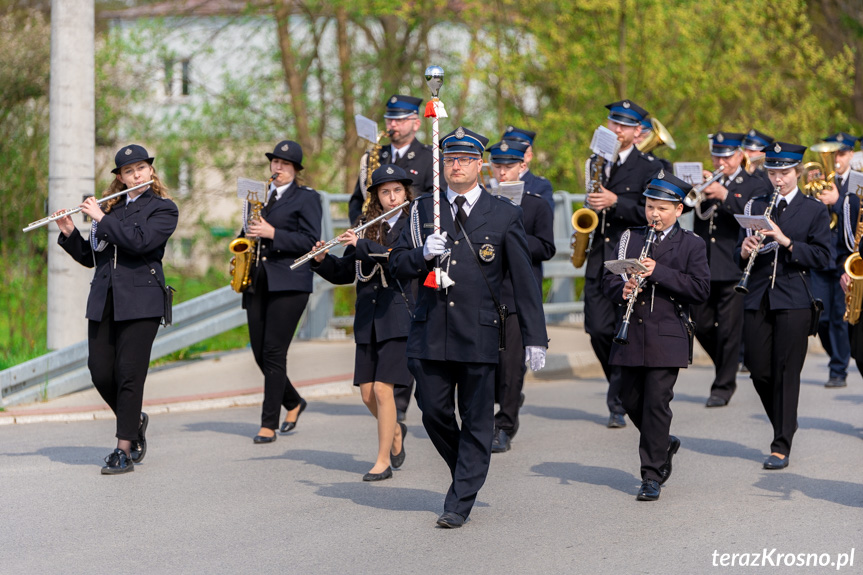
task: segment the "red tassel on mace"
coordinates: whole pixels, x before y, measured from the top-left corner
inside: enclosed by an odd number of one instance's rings
[[[433,100],[431,100],[427,102],[425,109],[425,113],[424,117],[429,118],[436,117]]]
[[[434,270],[428,274],[426,279],[423,284],[425,286],[434,289],[438,288],[436,281],[435,274]]]

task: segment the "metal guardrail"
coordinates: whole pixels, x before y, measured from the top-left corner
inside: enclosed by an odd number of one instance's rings
[[[0,372],[0,405],[5,406],[44,400],[88,388],[92,383],[87,365],[88,347],[86,340],[60,350],[57,350]],[[159,330],[151,354],[151,360],[159,358],[244,324],[246,320],[245,312],[240,308],[241,296],[227,286],[174,306],[174,325]],[[561,192],[554,193],[555,203],[554,225],[557,254],[552,260],[544,263],[544,276],[553,279],[552,288],[544,308],[548,322],[553,322],[582,311],[583,303],[574,299],[573,278],[583,277],[583,269],[574,269],[569,261],[572,203],[583,201],[584,195]],[[301,339],[325,338],[335,326],[348,324],[352,318],[333,318],[333,291],[335,286],[316,276],[313,291],[297,335]],[[349,202],[349,194],[325,194],[321,194],[323,209],[322,233],[325,240],[336,236],[336,230],[349,227],[347,218],[333,217],[332,210],[333,204]]]

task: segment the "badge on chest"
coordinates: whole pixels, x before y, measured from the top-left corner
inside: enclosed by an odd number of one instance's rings
[[[485,262],[492,262],[495,257],[495,250],[493,245],[489,244],[483,244],[479,250],[479,257]]]

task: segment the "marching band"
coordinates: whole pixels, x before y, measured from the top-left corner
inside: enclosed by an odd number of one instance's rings
[[[542,370],[549,342],[542,307],[542,262],[554,257],[552,184],[530,171],[536,132],[508,125],[496,144],[461,125],[438,141],[437,119],[446,117],[436,91],[424,114],[435,119],[434,148],[417,141],[423,100],[399,93],[388,99],[384,116],[390,144],[373,147],[366,155],[350,205],[351,222],[367,223],[322,244],[320,194],[299,182],[304,154],[298,142],[283,140],[270,152],[264,196],[246,202],[231,285],[243,294],[252,352],[266,382],[260,429],[253,442],[265,445],[294,430],[307,404],[287,378],[287,351],[310,295],[314,273],[335,284],[357,284],[355,382],[378,427],[377,459],[363,481],[389,480],[404,461],[405,415],[413,384],[425,431],[451,472],[451,481],[437,526],[459,528],[466,522],[488,473],[491,454],[509,451],[518,430],[525,369]],[[707,136],[713,171],[687,172],[651,153],[660,145],[675,145],[662,124],[629,98],[606,104],[605,131],[617,139],[609,156],[595,150],[586,163],[586,201],[572,221],[581,237],[573,240],[573,265],[584,267],[584,327],[607,381],[608,428],[624,428],[627,415],[640,433],[641,486],[637,500],[657,501],[681,442],[671,433],[673,389],[680,369],[689,366],[696,339],[716,368],[706,408],[725,407],[734,395],[740,353],[774,431],[764,469],[788,468],[797,421],[800,378],[809,335],[818,334],[830,358],[827,387],[845,387],[850,358],[863,363],[861,244],[863,175],[850,170],[850,159],[859,138],[840,131],[812,148],[822,154],[821,162],[804,163],[805,146],[776,140],[753,128],[743,132],[719,130]],[[81,238],[66,212],[50,216],[60,229],[59,244],[82,265],[97,268],[86,311],[90,326],[90,368],[95,385],[117,416],[118,448],[106,458],[105,474],[127,473],[145,456],[148,417],[140,411],[149,350],[160,318],[170,318],[170,300],[161,265],[165,244],[176,226],[177,210],[152,168],[153,159],[141,146],[129,145],[116,153],[116,182],[109,191],[126,197],[102,204],[90,199],[80,206],[94,221],[91,239]],[[487,190],[481,177],[486,151],[495,186]],[[691,207],[693,230],[684,229],[677,219]],[[336,243],[349,246],[341,257],[325,253]]]

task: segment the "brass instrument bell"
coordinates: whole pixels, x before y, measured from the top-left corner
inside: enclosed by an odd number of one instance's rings
[[[651,118],[652,132],[635,147],[643,153],[649,153],[656,148],[662,145],[666,145],[672,149],[676,149],[676,144],[672,136],[660,121],[655,118]]]

